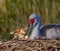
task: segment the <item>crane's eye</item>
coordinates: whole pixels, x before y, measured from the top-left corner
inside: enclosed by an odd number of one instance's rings
[[[31,24],[33,24],[34,23],[34,19],[30,19],[29,22]]]

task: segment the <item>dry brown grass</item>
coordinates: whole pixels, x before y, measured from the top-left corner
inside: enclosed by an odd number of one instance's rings
[[[0,51],[3,51],[1,50],[5,51],[3,50],[8,51],[60,51],[60,40],[51,40],[47,39],[45,40],[11,40],[6,42],[2,42],[2,44],[0,44]]]

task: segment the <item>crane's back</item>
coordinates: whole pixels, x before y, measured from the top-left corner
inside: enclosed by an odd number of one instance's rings
[[[56,39],[60,39],[60,25],[58,24],[47,24],[49,25],[45,25],[41,27],[40,31],[41,35],[48,37],[46,38]]]

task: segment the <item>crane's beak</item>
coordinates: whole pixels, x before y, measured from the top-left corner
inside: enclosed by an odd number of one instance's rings
[[[33,24],[30,24],[30,28],[29,28],[32,32],[33,26]]]
[[[33,27],[34,19],[30,19],[29,21],[30,25],[29,30],[29,34],[31,34]]]
[[[33,24],[30,24],[29,31],[29,35],[30,35],[33,29]]]

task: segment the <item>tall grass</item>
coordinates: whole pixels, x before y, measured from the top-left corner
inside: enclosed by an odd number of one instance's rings
[[[29,17],[29,15],[33,13],[37,13],[41,16],[42,20],[41,22],[42,24],[55,23],[60,24],[60,0],[0,0],[0,38],[7,39],[11,39],[12,37],[13,36],[9,35],[9,32],[17,28],[24,27],[28,26],[29,25],[28,21]]]

